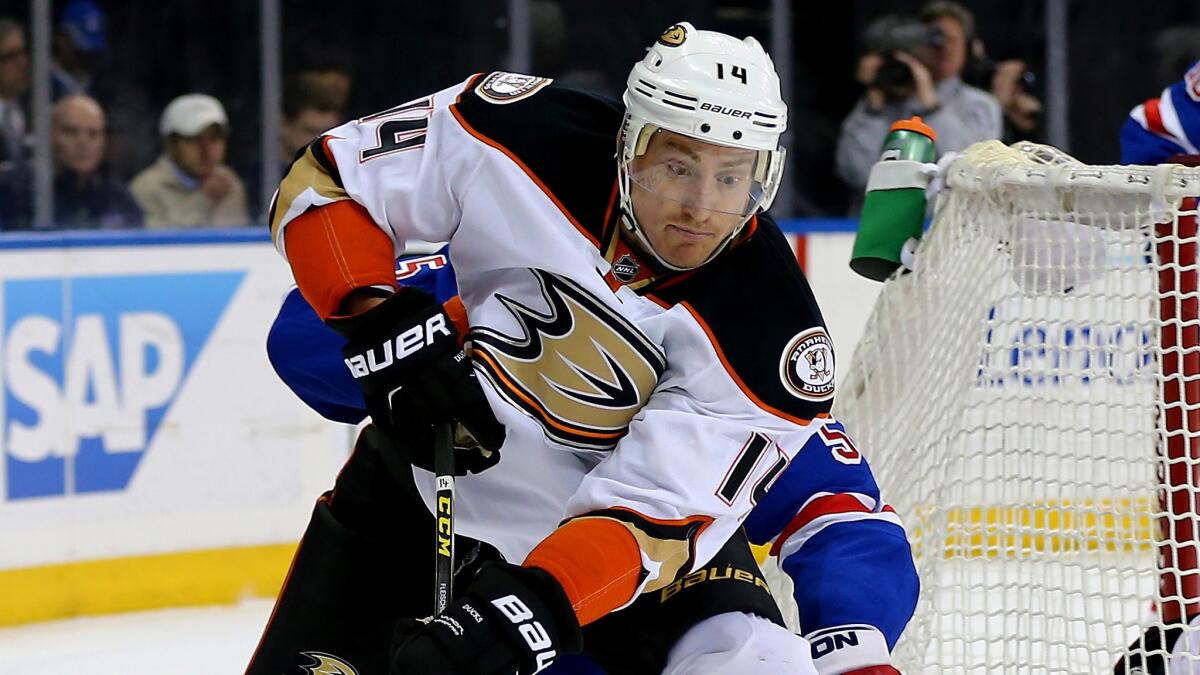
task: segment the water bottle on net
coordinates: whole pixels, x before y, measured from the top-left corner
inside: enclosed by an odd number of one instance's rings
[[[865,199],[854,244],[850,266],[859,275],[882,282],[901,266],[901,252],[908,239],[920,239],[926,215],[926,188],[931,180],[926,166],[936,161],[936,133],[918,117],[893,122],[883,145],[880,158],[872,168],[868,180]]]

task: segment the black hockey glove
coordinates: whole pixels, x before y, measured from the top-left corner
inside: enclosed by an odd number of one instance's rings
[[[456,473],[484,471],[499,462],[499,449],[505,437],[504,428],[496,419],[475,376],[469,357],[459,346],[454,325],[442,307],[426,292],[407,286],[370,309],[354,316],[330,318],[326,323],[349,340],[342,351],[347,365],[363,391],[367,409],[374,423],[394,439],[400,450],[410,452],[406,458],[422,468],[432,469],[432,440],[435,423],[457,421],[469,433],[456,435]]]
[[[1120,658],[1114,667],[1114,675],[1169,675],[1169,659],[1176,644],[1183,632],[1184,624],[1175,624],[1167,627],[1152,626],[1140,637],[1130,645],[1127,653]]]
[[[558,582],[545,571],[499,562],[486,563],[461,597],[399,647],[392,656],[390,672],[394,675],[528,675],[538,672],[564,653],[579,653],[582,648],[582,636],[573,608]]]
[[[498,450],[490,450],[484,447],[465,427],[460,421],[453,424],[454,474],[460,476],[485,470],[499,462],[500,454]],[[418,438],[412,434],[404,435],[404,432],[384,431],[385,441],[403,462],[435,473],[435,444],[432,432]]]

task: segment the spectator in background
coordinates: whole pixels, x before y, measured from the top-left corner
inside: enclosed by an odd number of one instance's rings
[[[936,131],[938,153],[961,150],[978,141],[1000,138],[1003,130],[1000,106],[991,94],[963,83],[960,76],[967,61],[967,44],[974,31],[973,15],[957,3],[938,1],[930,3],[921,11],[922,21],[894,16],[886,16],[872,23],[864,34],[868,52],[859,62],[856,77],[867,90],[843,123],[836,152],[836,172],[858,196],[852,211],[857,212],[871,167],[879,157],[881,146],[893,121],[919,115]]]
[[[54,107],[52,121],[52,153],[54,164],[54,220],[52,226],[33,222],[33,177],[31,167],[26,163],[0,176],[0,230],[26,230],[46,227],[56,229],[109,229],[141,227],[143,215],[127,188],[103,170],[106,126],[104,111],[95,100],[84,94],[73,94],[60,99]]]
[[[16,21],[0,18],[0,166],[10,166],[23,162],[28,154],[28,144],[26,134],[26,118],[23,108],[23,98],[30,85],[30,58],[23,26]]]
[[[962,74],[963,81],[972,86],[989,91],[997,100],[1004,116],[1004,130],[1003,139],[1007,144],[1019,140],[1037,140],[1043,108],[1042,102],[1031,92],[1036,80],[1023,59],[994,60],[988,55],[983,41],[977,35],[970,40],[968,64]]]
[[[106,19],[103,11],[91,0],[71,0],[65,6],[52,41],[52,95],[55,99],[74,93],[92,93],[96,72],[107,59],[109,46],[107,38]]]
[[[318,135],[342,123],[344,115],[342,111],[318,99],[289,100],[285,97],[283,115],[280,131],[280,154],[279,158],[282,168],[286,169],[294,158],[297,151],[306,146]]]
[[[1024,60],[1010,59],[996,63],[990,78],[989,89],[999,104],[1003,113],[1006,130],[1004,140],[1031,139],[1038,130],[1043,109],[1041,101],[1030,93],[1029,89],[1032,83],[1031,76]]]
[[[246,177],[245,183],[249,201],[258,205],[256,212],[260,214],[259,222],[265,222],[268,204],[262,202],[262,161],[275,161],[278,166],[280,179],[286,173],[297,152],[322,133],[346,121],[345,111],[339,104],[345,102],[346,91],[338,80],[331,86],[320,78],[308,77],[308,73],[296,73],[284,79],[283,106],[279,140],[279,153],[277,158],[262,158],[243,167],[242,175]]]
[[[224,163],[230,126],[224,108],[216,98],[202,94],[187,94],[174,99],[163,111],[159,128],[165,151],[155,163],[138,174],[131,183],[131,190],[145,214],[147,228],[238,226],[249,224],[244,184]]]
[[[307,36],[291,48],[285,60],[289,70],[285,83],[285,104],[289,97],[296,101],[307,101],[325,110],[346,111],[348,107],[353,80],[351,74],[353,68],[349,55],[337,47],[314,44],[315,37]]]
[[[296,151],[304,147],[323,132],[343,123],[348,89],[342,87],[343,80],[328,76],[313,76],[309,73],[299,73],[292,76],[283,91],[283,119],[280,128],[280,161],[284,172],[295,157]]]

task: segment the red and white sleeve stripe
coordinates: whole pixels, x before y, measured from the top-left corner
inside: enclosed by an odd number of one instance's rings
[[[808,499],[796,515],[783,530],[772,545],[771,554],[783,559],[798,551],[808,540],[827,527],[836,523],[870,520],[888,522],[902,528],[903,524],[891,506],[862,493],[848,492],[840,493],[818,492]]]
[[[1194,154],[1198,152],[1196,148],[1190,141],[1184,131],[1175,108],[1170,89],[1164,90],[1159,98],[1150,99],[1135,107],[1131,112],[1131,117],[1147,130],[1176,144],[1185,150],[1185,154]]]

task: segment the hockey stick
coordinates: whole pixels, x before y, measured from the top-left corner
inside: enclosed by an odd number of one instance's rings
[[[434,466],[436,477],[435,506],[436,526],[436,549],[434,616],[441,613],[446,607],[452,596],[452,587],[454,567],[454,513],[453,509],[455,477],[454,469],[453,424],[449,423],[440,423],[435,428]]]

